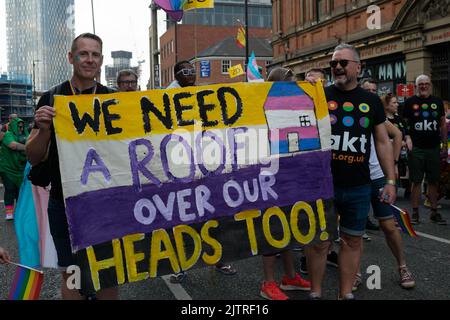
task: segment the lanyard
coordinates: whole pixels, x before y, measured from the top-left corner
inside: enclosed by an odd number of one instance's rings
[[[69,80],[70,87],[73,95],[78,95],[73,86],[71,80]],[[97,83],[96,83],[94,88],[92,94],[96,94],[97,87]]]

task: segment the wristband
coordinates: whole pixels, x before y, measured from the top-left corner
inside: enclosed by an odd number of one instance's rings
[[[396,186],[396,182],[397,181],[388,179],[387,181],[386,179],[386,184],[389,185],[391,185]]]

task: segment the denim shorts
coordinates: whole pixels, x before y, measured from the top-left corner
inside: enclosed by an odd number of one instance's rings
[[[335,209],[339,215],[340,219],[339,226],[339,231],[352,236],[361,236],[365,233],[366,225],[370,208],[371,190],[371,185],[371,184],[354,187],[343,187],[345,188],[335,187]]]
[[[77,264],[74,256],[72,253],[68,224],[66,215],[65,210],[64,202],[55,199],[50,197],[48,207],[48,213],[50,232],[52,236],[55,246],[57,253],[58,259],[58,263],[59,267],[64,268]]]
[[[385,177],[379,179],[373,180],[371,186],[371,202],[373,210],[374,217],[379,220],[386,220],[394,218],[392,211],[391,206],[384,203],[385,202],[380,202],[380,189],[384,188],[386,181]]]

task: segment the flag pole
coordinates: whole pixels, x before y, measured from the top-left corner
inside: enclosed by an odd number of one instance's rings
[[[248,21],[249,17],[248,16],[248,0],[245,0],[245,27],[246,49],[246,67],[248,70],[249,56],[249,34],[248,30],[249,26]],[[248,75],[245,76],[248,83]],[[247,71],[246,73],[247,74]]]
[[[94,8],[94,4],[93,0],[91,0],[92,15],[93,29],[93,33],[96,34],[95,25],[95,17]]]

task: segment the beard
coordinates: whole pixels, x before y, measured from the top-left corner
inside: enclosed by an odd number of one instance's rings
[[[337,76],[344,76],[346,77],[341,77],[338,79],[336,79],[336,75],[335,76],[334,82],[335,86],[341,89],[344,89],[354,82],[355,78],[348,75],[349,74],[344,73],[342,74],[338,74]]]

